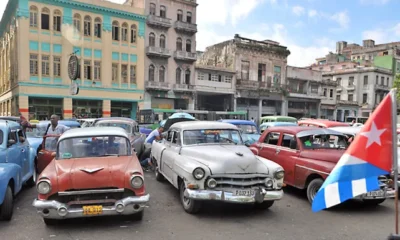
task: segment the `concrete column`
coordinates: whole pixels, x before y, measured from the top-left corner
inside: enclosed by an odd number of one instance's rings
[[[341,113],[340,121],[344,121],[344,112],[346,111],[342,110]]]
[[[137,113],[138,115],[137,108],[138,104],[137,102],[133,102],[132,105],[131,115],[130,117],[135,120],[137,120]]]
[[[287,99],[283,99],[282,101],[281,110],[281,114],[279,115],[284,116],[288,116],[288,101]]]
[[[237,111],[237,99],[234,95],[233,98],[233,111]]]
[[[111,101],[109,100],[103,100],[102,109],[103,113],[103,117],[110,117],[111,115]]]
[[[72,98],[64,98],[63,101],[63,118],[65,119],[72,118],[73,114],[73,111]]]
[[[259,104],[258,108],[259,106],[258,113],[258,117],[256,120],[255,118],[256,122],[260,122],[259,121],[262,116],[262,99],[259,99],[259,103],[258,106]]]
[[[317,118],[321,118],[321,102],[318,102],[317,105]],[[327,117],[328,119],[328,116]]]
[[[337,120],[337,110],[336,108],[333,112],[333,119],[336,120]]]
[[[29,119],[29,101],[28,96],[20,96],[17,98],[19,109],[18,111],[27,119]]]

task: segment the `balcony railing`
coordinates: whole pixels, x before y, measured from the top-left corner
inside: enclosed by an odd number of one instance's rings
[[[381,85],[375,85],[376,90],[380,90],[389,91],[390,90],[389,86]]]
[[[146,83],[145,81],[145,87],[148,89],[165,90],[168,91],[172,88],[170,88],[170,84],[166,82],[161,82],[147,81]]]
[[[194,86],[189,84],[174,84],[173,86],[173,90],[176,91],[192,91],[194,90]]]
[[[341,86],[337,86],[336,89],[336,91],[342,91],[343,89],[343,87]]]
[[[262,90],[260,91],[266,90],[272,92],[280,92],[284,91],[286,92],[290,92],[290,90],[287,85],[279,84],[280,83],[266,82],[261,82],[249,80],[245,80],[237,79],[236,83],[236,87],[239,89],[248,90]]]
[[[149,56],[159,57],[163,58],[167,58],[171,57],[171,51],[169,49],[158,47],[153,46],[150,46],[146,47],[146,55]]]
[[[174,25],[175,29],[178,31],[189,33],[193,34],[197,32],[197,24],[189,23],[180,21],[176,21]]]
[[[357,105],[357,106],[359,105],[357,101],[353,101],[341,100],[337,100],[338,105],[339,104],[348,105]]]
[[[150,25],[158,27],[166,28],[170,28],[172,26],[171,19],[165,18],[158,16],[153,15],[149,15],[147,18],[147,24]]]
[[[197,53],[188,52],[184,51],[175,51],[174,56],[175,59],[184,61],[188,61],[193,62],[197,60]]]

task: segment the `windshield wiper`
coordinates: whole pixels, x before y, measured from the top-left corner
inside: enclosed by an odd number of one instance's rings
[[[219,138],[224,139],[231,143],[234,143],[236,145],[238,144],[234,141],[228,138],[221,137]]]

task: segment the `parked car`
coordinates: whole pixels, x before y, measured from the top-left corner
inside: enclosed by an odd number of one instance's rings
[[[26,137],[23,129],[19,123],[11,121],[0,120],[0,219],[5,220],[11,220],[13,212],[13,198],[19,193],[24,183],[30,186],[35,186],[36,176],[34,162],[37,153],[31,148],[26,140]]]
[[[92,126],[96,119],[97,118],[88,118],[86,119],[78,119],[77,121],[81,124],[81,128],[90,127]]]
[[[257,126],[253,121],[247,120],[227,119],[223,119],[225,120],[219,120],[217,121],[222,122],[229,123],[236,126],[241,130],[241,134],[243,142],[246,144],[250,145],[255,142],[257,141],[261,134]]]
[[[44,219],[45,224],[52,224],[61,219],[110,215],[133,215],[134,219],[142,220],[144,209],[149,200],[150,195],[146,193],[142,169],[136,155],[131,149],[129,137],[125,131],[118,127],[95,127],[97,128],[74,129],[66,132],[58,139],[56,156],[50,164],[39,176],[37,186],[38,198],[34,200],[33,205]]]
[[[301,189],[306,189],[308,200],[312,203],[313,199],[327,177],[333,169],[345,151],[348,146],[347,139],[345,135],[337,131],[326,129],[311,127],[276,127],[268,129],[263,133],[258,142],[254,143],[250,148],[255,154],[275,162],[283,167],[285,171],[285,184]],[[387,184],[388,176],[380,176],[381,186],[381,190],[371,192],[356,197],[367,203],[372,204],[379,204],[385,201],[386,198],[390,198],[394,196],[394,190]]]
[[[287,116],[265,116],[260,118],[260,124],[268,122],[290,122],[297,123],[298,120],[296,118]]]
[[[109,118],[100,118],[95,120],[92,126],[97,127],[119,127],[124,129],[127,133],[129,137],[132,146],[136,152],[137,156],[140,157],[144,150],[144,142],[146,138],[146,136],[145,135],[140,133],[138,123],[135,121],[129,118],[117,117],[111,117]]]
[[[298,126],[303,126],[316,127],[323,128],[340,127],[344,127],[351,126],[347,123],[333,121],[322,119],[310,119],[308,120],[303,120],[298,122]]]
[[[174,124],[179,122],[190,121],[198,121],[193,116],[187,113],[180,112],[172,114],[170,117],[168,117],[163,125],[164,131],[168,131],[170,127]]]
[[[260,125],[260,132],[263,133],[266,129],[270,127],[281,126],[298,126],[298,124],[294,122],[265,122]]]
[[[199,211],[203,200],[207,200],[253,204],[258,208],[265,209],[271,207],[276,200],[280,200],[283,196],[283,182],[284,172],[281,166],[268,160],[253,154],[250,149],[243,144],[240,131],[233,125],[226,123],[212,121],[197,121],[193,122],[181,122],[173,124],[167,133],[167,138],[153,143],[151,155],[155,166],[156,180],[161,181],[165,178],[176,188],[180,190],[180,200],[185,211],[189,213],[195,213]],[[238,143],[233,139],[239,139]]]

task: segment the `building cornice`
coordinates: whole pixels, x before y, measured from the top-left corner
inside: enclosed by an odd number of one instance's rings
[[[393,74],[391,70],[383,68],[374,67],[370,67],[368,68],[363,68],[347,69],[335,71],[328,72],[324,72],[323,75],[324,76],[345,75],[348,74],[354,74],[372,72],[382,73],[384,74],[391,75]]]
[[[217,71],[227,73],[235,74],[236,72],[236,71],[226,68],[217,67],[213,66],[205,65],[197,65],[196,63],[195,68],[201,70]]]

